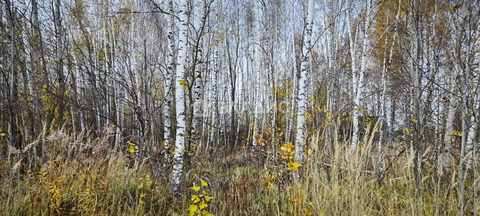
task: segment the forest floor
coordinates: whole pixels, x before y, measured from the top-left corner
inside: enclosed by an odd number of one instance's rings
[[[137,162],[128,149],[121,151],[105,150],[109,139],[100,139],[95,141],[85,138],[74,139],[65,135],[47,139],[45,146],[49,151],[48,160],[34,172],[28,172],[9,174],[7,160],[0,160],[0,178],[4,183],[0,190],[0,200],[3,206],[0,210],[0,215],[184,215],[189,214],[212,215],[414,215],[417,208],[424,215],[458,215],[458,180],[453,166],[451,178],[438,177],[433,160],[426,158],[424,162],[424,176],[421,189],[421,200],[416,205],[414,180],[412,174],[412,151],[402,143],[398,143],[385,150],[385,173],[379,176],[374,140],[365,139],[358,152],[351,154],[346,143],[335,143],[330,150],[319,148],[321,139],[311,139],[304,163],[298,165],[289,159],[294,147],[290,144],[278,145],[276,156],[266,150],[261,150],[256,153],[244,150],[226,155],[221,151],[215,161],[211,161],[207,155],[198,154],[193,164],[184,171],[181,191],[175,195],[171,193],[169,183],[163,181],[161,176],[156,177],[148,158]],[[472,214],[473,206],[472,172],[467,174],[466,187],[466,206],[468,215]],[[97,143],[93,147],[90,143]],[[299,179],[294,181],[296,175]]]

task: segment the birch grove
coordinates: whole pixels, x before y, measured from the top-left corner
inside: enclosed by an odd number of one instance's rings
[[[0,178],[5,178],[13,189],[28,176],[45,185],[33,188],[51,187],[50,197],[25,199],[46,201],[41,206],[59,210],[39,211],[48,214],[68,214],[63,209],[76,209],[76,214],[100,214],[104,211],[87,211],[89,192],[83,189],[57,196],[53,185],[64,180],[48,182],[40,175],[83,155],[82,164],[105,163],[100,167],[119,166],[124,179],[117,179],[137,191],[127,193],[140,203],[134,214],[149,210],[149,214],[242,214],[250,211],[260,214],[348,214],[360,209],[367,214],[395,214],[407,212],[420,215],[478,215],[478,158],[480,93],[480,22],[478,1],[414,0],[314,0],[302,1],[288,0],[236,1],[202,0],[129,1],[125,0],[4,0],[0,5]],[[349,207],[338,208],[341,199],[351,199],[366,193],[361,185],[373,183],[383,198],[384,194],[410,192],[408,205],[386,205],[392,201],[377,202],[360,199],[345,201]],[[145,184],[152,188],[149,193],[166,192],[176,208],[144,207],[147,198],[155,199],[144,191]],[[313,195],[307,193],[318,193],[337,201],[323,203],[309,200]],[[226,200],[242,200],[248,198],[254,201],[231,206],[225,204]],[[1,195],[13,200],[20,192]],[[409,188],[399,192],[395,182]],[[258,198],[269,193],[279,199]],[[97,176],[111,177],[110,169]],[[10,211],[28,215],[35,210],[27,211]],[[245,212],[224,210],[239,207]],[[341,193],[349,190],[356,191],[350,196]],[[279,205],[285,202],[289,207],[284,211]],[[58,201],[74,196],[76,201]],[[396,210],[374,209],[375,205]],[[96,182],[84,176],[86,183]]]

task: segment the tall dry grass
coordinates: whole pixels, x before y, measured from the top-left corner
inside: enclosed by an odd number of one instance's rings
[[[233,155],[219,156],[217,163],[210,163],[199,154],[191,168],[184,176],[183,189],[179,195],[171,196],[168,183],[154,177],[149,159],[140,160],[137,169],[135,165],[135,156],[129,153],[127,143],[117,151],[113,150],[109,133],[101,138],[93,140],[81,135],[74,138],[58,132],[44,140],[48,154],[45,158],[45,163],[35,171],[12,176],[2,175],[4,183],[0,190],[1,207],[0,215],[185,215],[192,204],[191,196],[196,193],[189,188],[203,180],[209,183],[204,192],[213,198],[206,208],[215,215],[413,215],[415,205],[415,188],[413,183],[412,168],[413,151],[404,143],[394,143],[386,145],[384,154],[385,172],[383,180],[379,180],[378,156],[373,131],[369,129],[356,153],[350,151],[348,143],[334,141],[325,145],[326,140],[331,140],[320,130],[312,132],[306,148],[312,151],[296,172],[287,158],[282,157],[283,151],[278,145],[278,152],[262,151],[267,157],[254,156],[248,151],[237,152]],[[439,177],[435,168],[436,162],[424,159],[425,169],[422,187],[421,214],[426,215],[458,215],[458,179],[453,166],[450,177]],[[467,213],[471,215],[473,207],[472,182],[471,171],[467,175]],[[293,177],[297,174],[301,177],[296,182]],[[434,154],[428,148],[426,154]],[[253,158],[259,158],[258,161],[252,163]]]

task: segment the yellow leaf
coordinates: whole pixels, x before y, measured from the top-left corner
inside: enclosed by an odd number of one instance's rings
[[[185,81],[186,80],[180,80],[179,83],[186,89],[188,87]]]
[[[190,205],[188,209],[189,213],[189,215],[194,215],[198,208],[198,206],[196,205]]]
[[[204,216],[215,216],[213,214],[206,212],[208,213],[204,213]]]
[[[409,134],[410,136],[410,133],[408,129],[409,128],[405,128],[405,130],[408,136]]]
[[[200,198],[196,195],[192,195],[191,201],[194,203],[198,203],[200,200]]]
[[[206,181],[202,180],[201,183],[202,186],[207,187],[208,185]]]
[[[201,210],[207,207],[208,207],[208,203],[207,205],[203,200],[199,206],[200,211]]]
[[[210,196],[205,196],[205,199],[207,202],[211,200],[212,199],[214,198]]]
[[[449,9],[451,13],[455,13],[453,12],[457,11],[457,9],[462,5],[460,3],[458,4],[453,7]]]
[[[298,171],[298,169],[301,165],[301,164],[297,162],[292,162],[294,163],[290,163],[290,167],[287,169],[292,171],[294,172]]]
[[[194,186],[190,188],[192,190],[196,192],[198,192],[200,190],[200,186]]]
[[[457,136],[462,136],[462,133],[458,131],[454,131],[453,130],[452,135]]]
[[[144,185],[142,184],[144,183],[142,183],[137,186],[139,187],[137,188],[142,189]]]
[[[129,151],[131,152],[129,153],[133,153],[132,154],[136,152],[134,147],[132,146],[131,146]]]

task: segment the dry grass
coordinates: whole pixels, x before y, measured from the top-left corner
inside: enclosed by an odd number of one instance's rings
[[[174,200],[168,189],[169,184],[153,177],[149,160],[140,161],[138,169],[134,169],[134,158],[126,149],[118,152],[111,150],[108,136],[95,140],[80,136],[74,138],[61,134],[57,134],[46,139],[46,147],[50,153],[46,158],[46,163],[33,173],[17,174],[11,182],[8,175],[2,175],[4,184],[0,191],[0,200],[3,206],[0,210],[0,215],[183,215],[187,214],[193,192],[189,188],[203,179],[210,185],[204,189],[213,199],[206,209],[215,215],[412,215],[415,205],[411,162],[412,152],[408,149],[404,152],[405,144],[399,143],[391,144],[385,151],[386,174],[381,184],[378,178],[377,154],[373,137],[367,135],[356,153],[349,151],[347,143],[333,143],[332,149],[323,149],[325,137],[318,131],[312,135],[308,146],[313,152],[299,168],[300,178],[295,184],[293,176],[298,172],[289,169],[288,159],[280,158],[280,151],[277,155],[270,152],[267,158],[259,159],[259,163],[230,163],[226,166],[211,164],[202,159],[200,153],[197,159],[202,163],[196,163],[186,175],[183,184],[184,189]],[[431,161],[425,161],[425,169],[422,190],[421,212],[425,215],[458,215],[457,177],[454,172],[450,178],[438,178]],[[473,207],[471,172],[467,177],[467,214],[471,214]],[[250,158],[250,152],[239,152],[245,156],[232,158]]]

